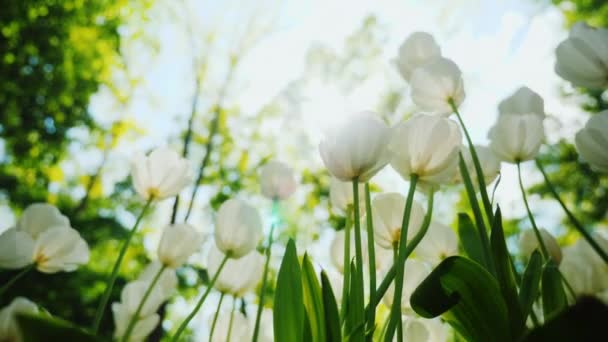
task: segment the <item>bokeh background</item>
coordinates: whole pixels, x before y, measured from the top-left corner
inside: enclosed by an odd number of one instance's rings
[[[440,43],[444,55],[454,60],[463,71],[467,96],[461,111],[475,142],[485,144],[487,131],[496,118],[498,102],[524,84],[543,96],[549,118],[546,123],[548,145],[543,148],[541,158],[563,197],[583,222],[600,222],[596,229],[607,230],[608,178],[594,173],[580,161],[570,141],[592,113],[608,108],[608,95],[573,89],[553,73],[555,46],[566,37],[568,27],[580,19],[597,26],[608,26],[608,2],[601,0],[451,0],[326,1],[282,0],[235,1],[171,0],[3,0],[0,9],[0,232],[12,225],[28,204],[45,201],[59,206],[92,247],[91,263],[77,272],[48,275],[30,273],[0,301],[0,308],[16,295],[29,297],[55,315],[89,326],[121,241],[144,203],[131,190],[129,172],[132,154],[166,145],[186,154],[201,182],[182,193],[177,206],[172,198],[161,203],[147,217],[124,262],[113,296],[118,299],[121,285],[134,278],[145,263],[154,258],[160,230],[171,221],[187,221],[206,233],[212,231],[214,212],[225,199],[238,195],[255,204],[270,223],[270,203],[259,194],[258,167],[270,159],[280,159],[295,168],[300,185],[295,195],[281,206],[281,239],[297,237],[299,250],[307,249],[320,266],[332,269],[327,250],[335,230],[343,225],[340,215],[331,210],[328,200],[328,177],[316,149],[322,134],[358,110],[376,110],[391,125],[415,113],[404,82],[392,62],[402,41],[413,31],[430,31]],[[163,323],[150,339],[159,342],[185,313],[206,281],[204,245],[188,266],[179,270],[181,296],[161,308]],[[528,165],[525,182],[532,194],[532,206],[542,225],[558,236],[564,246],[578,238],[546,192],[539,175]],[[516,186],[515,169],[504,164],[496,199],[508,219],[507,230],[513,252],[518,231],[529,228]],[[462,189],[450,188],[439,194],[437,219],[452,224],[457,212],[468,210]],[[374,189],[405,190],[408,186],[388,167],[375,180]],[[199,314],[194,335],[205,332],[209,312]],[[103,322],[102,333],[109,336],[114,328],[109,310]],[[274,265],[279,263],[282,246],[276,245]],[[15,273],[1,272],[0,283]],[[239,306],[247,312],[247,297]]]

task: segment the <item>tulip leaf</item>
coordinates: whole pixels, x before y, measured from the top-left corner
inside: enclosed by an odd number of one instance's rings
[[[431,318],[442,315],[445,320],[469,341],[481,342],[486,341],[511,341],[508,320],[508,311],[496,279],[487,271],[477,263],[461,256],[452,256],[443,260],[418,287],[411,296],[410,302],[413,309],[422,317]]]
[[[364,311],[359,309],[359,308],[363,307],[363,285],[360,281],[357,273],[358,271],[354,262],[351,262],[350,281],[350,287],[348,296],[348,306],[346,311],[345,324],[345,332],[348,341],[364,341],[365,328]]]
[[[470,218],[466,213],[458,213],[458,232],[461,243],[464,250],[467,256],[471,259],[482,265],[484,264],[483,253],[481,242],[479,238],[474,224]]]
[[[519,296],[520,305],[522,310],[522,318],[526,320],[531,310],[533,305],[539,294],[539,285],[542,269],[542,257],[539,251],[535,250],[532,254],[523,275],[520,287]]]
[[[562,279],[559,270],[553,261],[549,260],[545,265],[542,272],[542,292],[543,312],[546,320],[551,318],[563,311],[567,306],[567,297],[562,283]]]
[[[523,332],[525,328],[525,321],[522,316],[522,312],[518,295],[516,279],[513,265],[506,244],[502,223],[501,208],[497,207],[491,229],[490,245],[493,256],[494,267],[499,286],[508,309],[509,318],[509,322],[511,326],[511,336],[518,338]]]
[[[325,321],[326,337],[328,342],[342,342],[341,334],[341,330],[339,314],[335,297],[330,283],[325,272],[321,272],[321,278],[323,302]]]
[[[323,303],[323,296],[321,291],[321,287],[318,280],[313,266],[307,254],[305,254],[302,261],[302,282],[304,306],[310,324],[312,337],[311,341],[326,341],[325,334],[325,317]]]
[[[282,260],[277,279],[277,284],[274,301],[273,315],[274,331],[275,340],[280,341],[299,342],[303,341],[305,312],[303,301],[302,277],[294,241],[290,239],[286,247],[286,251]]]
[[[68,341],[91,342],[98,342],[102,340],[82,328],[78,327],[67,321],[47,315],[18,314],[17,321],[21,334],[23,342],[56,341]]]

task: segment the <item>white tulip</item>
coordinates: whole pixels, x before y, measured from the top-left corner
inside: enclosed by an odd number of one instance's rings
[[[544,102],[543,98],[538,94],[529,88],[524,86],[520,88],[510,96],[501,101],[498,107],[500,115],[534,114],[539,115],[541,119],[545,117]]]
[[[222,292],[231,294],[240,298],[247,293],[254,290],[256,286],[261,280],[264,263],[264,257],[256,251],[253,251],[248,254],[238,259],[228,259],[225,265],[221,271],[214,285],[215,288]],[[209,277],[213,277],[216,274],[225,256],[226,255],[214,246],[209,252],[207,264]]]
[[[166,227],[162,234],[158,249],[158,258],[163,264],[171,268],[178,268],[188,260],[188,258],[198,250],[203,240],[203,235],[197,231],[194,227],[188,224],[175,224]]]
[[[457,107],[464,101],[465,95],[462,74],[459,68],[452,60],[441,57],[438,57],[414,70],[410,82],[412,99],[419,109],[430,114],[443,115],[449,115],[453,113],[453,109],[450,103],[452,100]]]
[[[437,265],[445,258],[458,254],[458,238],[455,232],[449,226],[433,221],[432,221],[427,232],[415,250],[416,257],[428,262],[433,265]]]
[[[537,249],[540,251],[540,247],[535,232],[532,230],[524,230],[520,235],[519,242],[520,248],[522,255],[529,257],[533,252],[533,251]],[[541,237],[548,252],[552,259],[559,265],[562,259],[562,252],[560,247],[556,239],[546,230],[541,228],[539,230]]]
[[[232,258],[239,258],[247,254],[255,248],[262,237],[262,222],[257,210],[242,200],[236,199],[231,199],[224,202],[218,211],[214,234],[217,247],[224,253],[229,255]]]
[[[441,57],[441,51],[439,46],[431,34],[424,32],[414,32],[406,38],[406,39],[399,48],[398,56],[395,62],[403,78],[407,81],[409,81],[414,70],[419,67],[438,57]]]
[[[144,341],[151,332],[155,329],[158,324],[160,319],[158,314],[154,313],[147,316],[139,318],[136,322],[129,338],[129,342],[137,342]],[[127,305],[119,303],[112,303],[112,309],[115,327],[114,336],[117,339],[122,338],[126,331],[131,320],[133,313],[128,310]]]
[[[556,50],[556,62],[555,69],[556,73],[564,79],[572,83],[572,86],[596,89],[600,89],[608,87],[608,29],[602,28],[594,28],[582,22],[578,22],[573,26],[567,39],[559,44]]]
[[[403,313],[411,313],[412,311],[410,304],[410,297],[419,284],[430,274],[432,269],[428,263],[414,259],[407,259],[405,265],[405,275],[403,286],[401,302],[401,308]],[[394,293],[394,281],[388,289],[383,299],[384,304],[390,307],[392,306]]]
[[[563,249],[563,256],[561,264],[559,266],[560,270],[577,295],[593,295],[605,299],[603,296],[608,289],[608,264],[606,264],[584,239],[579,239],[574,245],[568,246]],[[604,250],[608,250],[608,240],[604,239],[598,234],[594,234],[594,239]]]
[[[516,163],[534,159],[538,153],[545,137],[544,132],[543,121],[537,114],[523,114],[519,115],[499,115],[495,124],[490,130],[488,136],[490,140],[490,148],[501,160],[512,163]]]
[[[168,148],[161,147],[154,150],[147,156],[140,154],[135,156],[132,163],[131,175],[134,187],[138,194],[143,198],[147,200],[151,198],[159,200],[175,196],[185,187],[193,182],[193,174],[191,166],[188,160],[182,157],[174,151]]]
[[[345,231],[343,230],[336,231],[336,232],[330,248],[330,254],[331,260],[333,264],[339,272],[344,273],[344,259],[345,237]],[[361,238],[362,252],[363,262],[367,263],[369,259],[368,255],[367,242],[367,236],[365,231],[361,231]],[[350,253],[351,261],[355,256],[355,234],[353,230],[351,230],[350,235]]]
[[[330,202],[333,207],[343,213],[347,212],[349,206],[354,205],[353,186],[351,182],[343,182],[331,176],[329,192]],[[360,213],[362,216],[365,212],[365,189],[364,185],[358,184],[358,193]]]
[[[13,342],[21,342],[22,340],[21,334],[16,319],[16,314],[34,314],[38,313],[38,308],[36,304],[25,298],[21,297],[15,297],[9,305],[1,309],[0,310],[0,341]]]
[[[164,300],[168,299],[173,295],[177,288],[178,280],[174,270],[169,268],[164,270],[157,282],[155,286],[159,288],[158,296]],[[161,262],[155,261],[150,263],[149,263],[139,276],[136,281],[151,283],[160,270],[162,266]]]
[[[376,196],[372,202],[372,213],[373,227],[375,242],[383,248],[391,250],[399,243],[400,238],[406,199],[400,193],[385,193]],[[424,210],[420,204],[415,201],[413,201],[409,220],[408,231],[408,241],[421,229],[425,214]]]
[[[581,157],[587,162],[588,162],[593,170],[599,172],[608,173],[608,109],[592,116],[587,122],[584,128],[583,128],[576,134],[575,141],[576,147]]]
[[[0,268],[9,269],[17,269],[22,268],[32,263],[32,259],[35,242],[29,234],[23,231],[18,230],[15,228],[10,228],[2,233],[0,236]]]
[[[283,200],[289,197],[296,189],[296,183],[292,169],[284,163],[277,161],[271,161],[262,166],[260,173],[260,182],[262,194],[268,198],[274,200]]]
[[[48,229],[41,234],[36,241],[34,248],[34,255],[33,259],[36,264],[36,268],[41,272],[46,273],[54,273],[62,271],[68,272],[75,271],[79,266],[87,264],[89,260],[89,247],[77,231],[70,227],[56,226]]]
[[[274,342],[274,332],[273,311],[268,308],[263,308],[260,321],[260,327],[259,340],[263,342]]]
[[[70,222],[68,218],[62,214],[55,206],[44,203],[36,203],[28,206],[23,212],[16,225],[16,228],[21,231],[28,233],[33,239],[37,239],[39,235],[52,226],[70,226]]]
[[[390,164],[404,179],[408,180],[412,174],[416,174],[420,181],[432,184],[444,184],[451,181],[458,165],[458,153],[460,149],[462,137],[458,126],[454,121],[441,117],[425,115],[418,115],[395,126],[389,149],[394,153]]]
[[[233,312],[221,312],[218,316],[214,333],[211,342],[240,342],[250,340],[252,336],[251,324],[247,318],[240,311],[236,310]]]
[[[410,342],[444,342],[448,340],[449,330],[446,326],[439,318],[431,319],[426,319],[409,316],[403,321],[403,340]]]
[[[482,171],[484,179],[486,185],[489,185],[497,178],[500,171],[501,163],[500,159],[496,155],[489,147],[478,145],[474,145]],[[479,186],[477,179],[477,174],[471,154],[470,149],[466,146],[462,146],[461,151],[462,155],[473,185],[477,190]],[[459,168],[456,168],[454,176],[454,182],[458,184],[463,182],[462,176]]]
[[[374,112],[363,112],[350,118],[346,123],[329,134],[321,141],[319,148],[321,156],[326,167],[333,176],[343,181],[351,181],[356,179],[360,182],[366,182],[371,178],[388,163],[390,156],[387,146],[390,139],[390,130],[382,120]]]

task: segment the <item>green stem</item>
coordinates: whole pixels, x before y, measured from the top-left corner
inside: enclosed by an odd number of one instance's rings
[[[527,200],[526,192],[522,181],[521,172],[521,162],[517,162],[517,167],[519,184],[522,195],[523,200],[527,211],[528,216],[532,226],[543,256],[545,260],[550,260],[551,257],[545,244],[543,239],[537,226],[533,215],[530,209],[529,204]]]
[[[362,248],[361,227],[360,218],[358,178],[356,178],[352,181],[353,191],[354,213],[354,219],[355,227],[354,225],[355,241],[355,250],[356,278],[358,283],[362,285],[359,287],[362,291],[364,287],[363,272],[363,259]],[[364,291],[354,295],[361,299],[359,307],[350,308],[351,310],[355,310],[364,315],[364,308],[363,301]],[[365,319],[362,315],[362,322],[352,322],[354,327],[360,324],[365,324]],[[350,241],[345,241],[345,245],[350,244]]]
[[[536,159],[535,161],[538,168],[544,177],[545,183],[553,196],[558,202],[566,214],[570,221],[583,237],[591,246],[595,251],[603,260],[606,263],[608,263],[608,253],[602,249],[600,245],[594,240],[592,236],[576,218],[572,213],[567,207],[559,195],[554,186],[550,181],[540,161],[541,160]]]
[[[230,256],[229,254],[226,254],[221,263],[218,269],[211,280],[207,287],[205,292],[198,302],[196,306],[183,322],[182,322],[172,340],[174,342],[179,341],[180,336],[186,328],[189,322],[193,319],[196,314],[200,309],[205,300],[211,291],[221,272]]]
[[[398,341],[402,341],[403,339],[403,326],[402,324],[398,324],[397,327],[397,337]],[[393,263],[396,263],[398,258],[398,244],[396,241],[393,245]],[[373,303],[372,299],[371,301],[370,299],[370,303]],[[387,333],[385,332],[383,336]],[[389,319],[390,321],[390,316]]]
[[[376,288],[376,271],[375,248],[374,238],[373,221],[371,205],[371,199],[369,183],[365,182],[365,195],[366,217],[367,235],[369,259],[369,292],[370,302],[374,301]],[[367,340],[371,342],[375,328],[375,310],[369,310]]]
[[[112,272],[108,281],[107,286],[97,310],[92,329],[93,333],[97,333],[99,329],[107,304],[111,295],[114,284],[118,276],[118,272],[122,263],[124,257],[132,239],[144,215],[154,199],[152,195],[147,201],[127,237],[122,246],[117,259],[114,264]]]
[[[393,266],[396,266],[395,284],[393,300],[391,311],[391,318],[389,322],[389,326],[385,338],[385,342],[391,342],[398,324],[402,324],[401,307],[401,300],[403,288],[405,262],[407,258],[405,252],[407,244],[407,239],[411,210],[413,203],[415,190],[417,185],[418,177],[415,173],[410,176],[410,186],[405,206],[401,230],[399,245],[399,250],[397,263]]]
[[[5,284],[0,288],[0,299],[6,290],[7,291],[15,282],[16,282],[30,271],[35,268],[36,264],[35,265],[34,263],[29,265],[24,268],[17,274],[13,277]]]
[[[219,314],[220,313],[221,305],[225,295],[224,292],[221,292],[220,298],[218,304],[216,312],[215,312],[211,327],[210,331],[209,340],[210,341],[212,341],[212,339],[216,325]]]
[[[233,298],[233,303],[230,318],[228,330],[227,335],[226,342],[230,342],[231,340],[231,336],[233,323],[234,315],[236,304],[236,298]]]
[[[352,223],[350,217],[354,214],[350,206],[347,209],[345,225],[344,229],[345,231],[344,244],[343,283],[341,303],[340,312],[340,316],[343,321],[345,318],[347,304],[348,291],[350,287],[350,232]]]
[[[139,316],[149,296],[152,292],[156,284],[160,278],[167,266],[163,265],[150,283],[135,312],[131,318],[128,326],[126,331],[121,340],[123,342],[127,342],[137,322],[140,318]]]

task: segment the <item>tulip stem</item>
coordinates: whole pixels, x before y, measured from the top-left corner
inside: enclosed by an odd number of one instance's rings
[[[7,291],[15,282],[16,282],[25,275],[35,268],[36,264],[32,263],[24,268],[18,273],[13,277],[5,284],[0,288],[0,299],[6,290]]]
[[[527,211],[528,216],[532,226],[543,256],[545,260],[550,260],[551,257],[545,244],[543,239],[537,226],[533,215],[530,209],[525,190],[522,180],[521,173],[521,162],[517,161],[517,167],[519,184],[522,195],[523,200]]]
[[[127,342],[136,324],[140,317],[139,316],[148,298],[149,297],[165,269],[166,269],[166,265],[162,265],[162,266],[154,277],[143,296],[135,312],[131,318],[128,326],[126,331],[121,340],[123,342]]]
[[[572,213],[567,207],[559,195],[554,186],[549,179],[540,161],[541,160],[536,159],[535,161],[538,168],[544,177],[545,183],[553,196],[558,202],[566,214],[570,221],[583,237],[600,257],[602,258],[604,262],[608,264],[608,253],[602,249],[602,247],[594,240],[592,236],[584,227],[580,222]]]
[[[483,172],[477,153],[471,138],[454,101],[451,97],[448,101],[453,110],[456,115],[459,122],[465,134],[469,147],[469,149],[477,176],[477,180],[479,184],[482,200],[488,221],[489,222],[493,222],[493,212],[491,203],[488,195]]]
[[[344,244],[343,274],[343,283],[341,303],[340,312],[340,316],[344,321],[345,317],[347,304],[348,291],[350,287],[350,241],[351,239],[350,234],[352,222],[350,217],[354,214],[352,208],[349,204],[347,210],[344,231],[345,231]]]
[[[178,329],[171,341],[175,342],[179,341],[180,336],[186,328],[189,322],[193,319],[196,314],[200,309],[202,305],[211,291],[221,272],[229,258],[231,254],[226,254],[223,259],[219,266],[219,267],[207,286],[206,290],[203,295],[199,300],[197,304],[190,314],[186,318],[181,324]]]
[[[99,329],[106,307],[111,295],[114,284],[118,276],[118,272],[122,263],[124,257],[132,239],[144,215],[154,199],[154,196],[150,196],[136,220],[121,248],[118,258],[115,262],[103,296],[97,310],[93,325],[92,332],[96,334]]]
[[[215,314],[214,312],[214,316],[210,330],[209,339],[209,341],[212,341],[212,339],[216,325],[219,314],[221,307],[221,305],[225,295],[224,292],[221,292],[220,299],[219,299],[217,308]]]
[[[369,182],[365,182],[365,195],[366,217],[367,235],[369,259],[369,292],[370,302],[375,300],[376,284],[376,270],[375,249],[374,236],[373,221],[371,205],[371,199]],[[375,308],[369,311],[368,324],[367,339],[371,341],[375,328]]]
[[[393,243],[393,264],[397,263],[398,255],[398,242],[394,242],[396,243]],[[398,341],[402,341],[403,339],[403,328],[402,324],[398,324],[397,327],[397,337]],[[387,335],[386,334],[386,330],[387,326],[385,326],[385,330],[383,336]],[[373,303],[372,299],[371,301],[370,299],[370,303]],[[390,320],[390,315],[389,317],[389,322]]]
[[[268,272],[272,246],[274,241],[273,240],[273,234],[276,224],[277,226],[276,218],[275,220],[278,205],[278,201],[274,199],[273,204],[273,217],[269,234],[267,247],[265,255],[266,257],[263,273],[262,280],[262,284],[260,290],[258,308],[257,307],[256,317],[253,336],[252,341],[257,342],[259,333],[262,310],[264,305],[264,301],[267,283]]]
[[[231,311],[228,329],[226,340],[226,342],[230,342],[231,341],[231,337],[233,324],[234,315],[236,304],[236,298],[233,297],[233,303]]]
[[[415,191],[418,180],[418,175],[412,174],[410,177],[410,186],[407,197],[404,212],[400,236],[398,258],[397,262],[394,266],[396,267],[394,296],[391,311],[391,316],[385,340],[387,342],[392,342],[397,324],[402,324],[401,307],[401,300],[403,288],[405,262],[407,258],[406,254],[407,238],[410,218],[411,210],[413,204]]]
[[[354,219],[355,250],[356,277],[357,277],[356,281],[362,286],[355,287],[361,290],[356,296],[361,299],[360,303],[360,307],[351,307],[350,310],[360,311],[363,316],[364,314],[363,298],[364,294],[363,287],[364,289],[363,270],[362,242],[361,233],[360,214],[359,191],[359,182],[357,177],[352,182],[353,189]],[[365,325],[365,318],[363,317],[363,322],[352,322],[353,326]],[[345,245],[349,245],[351,240],[345,240]]]

